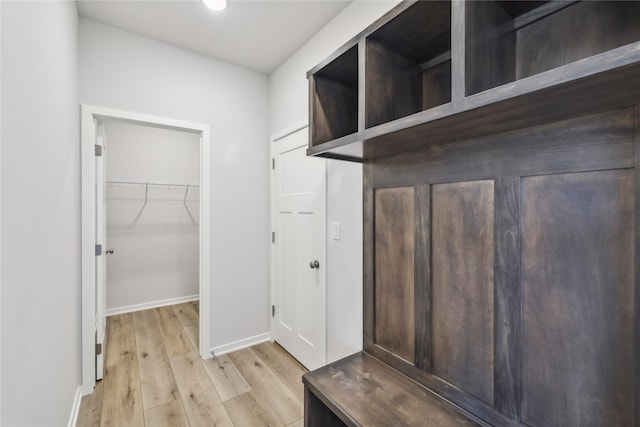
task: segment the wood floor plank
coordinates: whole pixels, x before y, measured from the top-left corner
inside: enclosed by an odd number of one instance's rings
[[[224,427],[233,427],[234,425],[228,413],[219,398],[212,384],[205,389],[201,383],[194,383],[191,387],[189,393],[183,394],[183,402],[191,427],[207,427],[211,426]]]
[[[170,360],[172,368],[175,373],[181,393],[185,390],[188,390],[195,382],[207,387],[212,384],[204,368],[200,358],[196,352],[193,350],[187,353],[170,357]]]
[[[303,404],[297,398],[278,377],[252,349],[245,349],[229,354],[229,357],[255,393],[257,399],[265,409],[267,409],[280,425],[287,425],[297,420],[303,416]]]
[[[109,317],[107,321],[106,367],[104,379],[99,383],[94,394],[83,399],[78,426],[146,426],[156,426],[171,425],[242,427],[266,425],[294,427],[302,426],[303,407],[295,389],[301,380],[302,369],[277,347],[262,345],[254,350],[248,349],[204,361],[199,358],[197,340],[199,319],[191,315],[198,312],[198,301],[189,303]]]
[[[158,322],[153,309],[145,310],[130,313],[133,317],[133,321],[138,329],[142,329],[152,327],[157,327]]]
[[[103,399],[103,406],[101,414],[101,427],[121,427],[125,426],[138,427],[144,425],[144,417],[142,403],[142,398],[140,388],[138,366],[136,358],[126,359],[105,369]]]
[[[173,307],[169,306],[155,308],[154,310],[159,323],[161,333],[164,339],[166,349],[169,356],[173,356],[186,353],[190,351],[192,346],[187,335],[174,311]]]
[[[144,414],[146,426],[161,427],[189,427],[189,423],[186,416],[185,411],[180,400],[175,400],[151,409],[146,410]]]
[[[152,325],[143,321],[140,327],[138,323],[139,317],[134,313],[134,326],[142,396],[144,411],[180,398],[177,385],[157,322]]]
[[[192,306],[196,313],[200,313],[200,309],[199,300],[194,300],[196,301],[192,301],[188,303]]]
[[[288,425],[287,427],[304,427],[304,418],[300,418],[300,419]]]
[[[265,427],[278,425],[272,416],[258,401],[253,392],[248,392],[224,402],[224,406],[229,414],[235,426],[249,426],[256,427],[263,426]]]
[[[223,402],[236,397],[247,392],[251,391],[251,387],[247,383],[228,356],[229,355],[223,355],[215,358],[204,360],[203,364],[211,381],[219,394],[220,398]]]
[[[270,342],[265,342],[252,348],[276,374],[301,402],[303,402],[304,396],[304,388],[301,377],[306,371],[289,355],[284,352],[277,344]]]
[[[107,343],[106,341],[105,368],[109,367],[127,360],[132,360],[136,357],[135,352],[135,336],[133,332],[133,318],[131,314],[122,314],[109,317],[107,320],[106,331]]]
[[[78,418],[76,425],[80,427],[98,427],[100,426],[103,401],[104,381],[98,381],[92,394],[83,397],[79,411]]]
[[[199,315],[194,306],[188,302],[184,302],[186,303],[177,304],[173,306],[175,312],[183,327],[199,324]]]
[[[136,354],[135,337],[133,321],[133,316],[129,313],[108,317],[106,326],[107,334],[104,377],[102,381],[103,385],[102,409],[100,413],[100,426],[141,425],[143,421],[142,399],[140,389],[138,365]]]
[[[198,301],[193,301],[189,302],[183,303],[172,306],[176,315],[180,321],[183,328],[194,350],[199,354],[199,315],[198,308],[193,303]]]
[[[195,324],[197,325],[193,325],[183,326],[183,328],[189,340],[189,341],[193,348],[193,350],[199,353],[199,325]]]
[[[205,370],[201,360],[196,352],[193,351],[185,354],[174,356],[171,359],[171,364],[175,373],[185,409],[191,426],[234,426]]]

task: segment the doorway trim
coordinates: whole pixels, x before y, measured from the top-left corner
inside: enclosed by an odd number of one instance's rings
[[[200,216],[199,239],[199,285],[200,301],[199,352],[202,359],[211,357],[210,350],[210,197],[210,129],[209,125],[83,104],[81,108],[81,201],[82,208],[81,217],[81,245],[82,333],[82,395],[92,394],[95,384],[95,350],[93,329],[95,322],[95,250],[96,236],[94,223],[95,219],[95,153],[94,148],[97,132],[97,120],[103,119],[201,134],[200,153]]]
[[[277,250],[278,242],[284,242],[283,235],[278,223],[279,207],[278,182],[277,178],[285,168],[280,162],[279,154],[284,149],[283,144],[289,146],[290,142],[284,141],[289,137],[299,132],[309,130],[309,123],[305,120],[293,124],[271,135],[270,140],[270,150],[272,166],[270,173],[270,223],[275,236],[270,245],[270,298],[272,306],[270,320],[271,342],[275,341],[279,335],[277,331],[278,312],[283,310],[282,306],[277,305],[282,302],[278,284],[279,255]],[[322,214],[322,224],[319,238],[322,242],[323,250],[317,254],[323,253],[320,263],[324,263],[324,276],[318,284],[323,288],[324,312],[323,336],[324,346],[322,357],[322,365],[326,364],[329,344],[327,323],[328,309],[328,297],[327,278],[328,278],[326,229],[327,225],[327,208],[328,184],[327,180],[328,166],[325,160],[322,168],[324,190],[316,192],[316,197],[323,199],[323,207],[315,212]],[[310,362],[312,370],[317,360],[307,360],[299,359],[303,366]],[[295,144],[295,150],[302,149],[306,150],[308,140],[302,145]],[[286,341],[279,341],[280,345],[284,345]],[[300,353],[299,357],[307,357]],[[308,341],[300,336],[303,341]],[[273,309],[275,305],[275,317]],[[285,350],[289,351],[286,345]]]
[[[276,222],[277,214],[276,210],[275,175],[274,170],[275,166],[276,144],[284,138],[296,132],[308,127],[308,120],[302,120],[291,125],[271,135],[270,140],[270,156],[272,163],[272,168],[269,174],[269,184],[270,194],[269,199],[270,225],[272,233],[276,232],[277,225]],[[269,264],[270,266],[270,306],[272,307],[277,304],[276,297],[276,264],[277,260],[275,250],[275,245],[272,239],[269,252],[270,256]],[[274,342],[275,332],[274,334],[275,322],[275,318],[271,314],[269,323],[270,327],[271,342]]]

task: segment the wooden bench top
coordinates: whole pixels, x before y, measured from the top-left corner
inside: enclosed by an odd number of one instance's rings
[[[360,352],[302,376],[305,387],[319,399],[348,426],[473,426],[480,425],[463,414],[451,404],[368,354]]]

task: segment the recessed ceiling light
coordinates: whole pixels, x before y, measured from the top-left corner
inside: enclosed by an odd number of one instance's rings
[[[227,0],[202,0],[205,5],[209,8],[213,10],[219,11],[225,9],[227,6]]]

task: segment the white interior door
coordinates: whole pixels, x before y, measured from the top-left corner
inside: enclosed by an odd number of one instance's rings
[[[326,263],[325,249],[326,160],[306,156],[308,128],[305,128],[274,142],[274,193],[276,238],[274,243],[275,291],[274,339],[311,371],[326,364]]]
[[[105,347],[106,309],[106,256],[107,252],[106,241],[106,217],[105,194],[105,176],[106,148],[103,136],[97,136],[96,141],[95,172],[95,194],[96,192],[95,202],[96,222],[95,220],[96,242],[100,249],[96,251],[95,264],[95,282],[96,286],[95,293],[95,314],[96,360],[96,380],[103,379]]]

